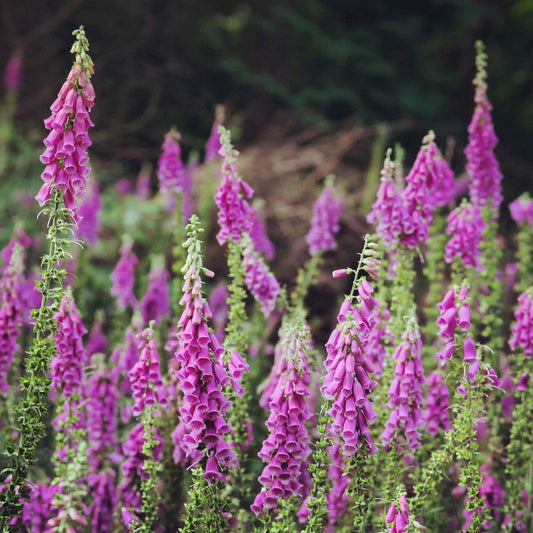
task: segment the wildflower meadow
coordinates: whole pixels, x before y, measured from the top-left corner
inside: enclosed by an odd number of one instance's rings
[[[163,138],[156,171],[158,191],[151,189],[149,169],[140,172],[136,185],[125,179],[101,191],[97,173],[91,170],[92,109],[99,101],[91,80],[98,75],[98,58],[92,61],[84,26],[74,31],[73,65],[44,119],[41,185],[24,205],[39,214],[30,225],[18,219],[1,254],[0,305],[0,528],[2,532],[67,533],[184,532],[308,533],[521,532],[533,531],[533,251],[533,200],[527,192],[505,205],[487,82],[489,66],[483,43],[478,41],[471,57],[476,66],[465,168],[452,170],[437,131],[428,131],[411,157],[398,147],[386,150],[378,188],[367,217],[369,232],[360,236],[350,264],[339,263],[337,236],[343,220],[351,217],[343,190],[333,175],[323,176],[305,238],[307,257],[290,287],[273,274],[278,252],[268,235],[268,217],[239,168],[239,155],[220,108],[200,158],[184,159],[178,129],[171,129]],[[336,266],[328,275],[336,288],[336,321],[309,315],[310,292],[328,263]],[[16,56],[6,71],[6,85],[13,98],[19,86]],[[513,229],[502,234],[502,215],[510,214]],[[327,343],[317,342],[317,330],[327,328]]]

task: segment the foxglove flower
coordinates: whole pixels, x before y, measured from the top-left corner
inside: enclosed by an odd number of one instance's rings
[[[302,321],[296,320],[292,324],[288,341],[285,369],[277,382],[269,403],[270,415],[266,423],[269,433],[258,455],[267,464],[259,477],[259,481],[263,487],[250,508],[257,516],[277,507],[280,499],[288,499],[294,496],[303,497],[303,486],[301,482],[302,467],[310,454],[309,436],[305,425],[311,414],[308,407],[310,373],[307,361],[309,342],[303,327],[303,334],[299,326]]]
[[[322,388],[323,397],[333,402],[328,412],[334,420],[330,427],[332,436],[343,443],[343,453],[348,456],[352,456],[366,444],[369,454],[377,450],[373,443],[368,426],[374,422],[377,416],[368,397],[369,393],[373,390],[375,383],[369,376],[371,367],[365,356],[370,334],[375,324],[375,312],[377,304],[372,295],[373,289],[365,279],[358,288],[358,303],[353,306],[348,298],[342,304],[339,312],[337,325],[331,334],[326,345],[327,355],[325,362],[326,372]]]
[[[166,406],[167,402],[165,391],[159,367],[160,365],[152,329],[149,327],[138,335],[139,341],[138,350],[140,354],[137,362],[129,372],[129,376],[133,395],[135,402],[133,409],[133,414],[138,417],[145,408],[149,409],[155,406]]]
[[[90,189],[86,190],[81,200],[79,211],[79,221],[76,230],[76,237],[90,244],[96,244],[98,238],[98,234],[100,226],[99,219],[99,214],[102,208],[102,202],[97,181],[95,181]]]
[[[111,290],[111,294],[117,298],[117,304],[120,310],[124,310],[129,306],[136,307],[137,301],[133,291],[135,283],[134,270],[138,260],[136,256],[132,251],[133,244],[133,240],[127,240],[121,247],[121,256],[115,268],[110,277],[113,284]]]
[[[422,388],[425,382],[424,372],[422,364],[422,352],[423,348],[418,326],[413,318],[402,337],[403,342],[397,346],[392,358],[396,361],[393,381],[390,387],[388,396],[390,400],[387,404],[392,410],[381,438],[383,445],[389,447],[403,436],[409,449],[414,450],[419,447],[420,443],[419,439],[420,435],[418,430],[424,423],[422,407],[423,403]]]
[[[449,204],[460,192],[460,186],[455,181],[455,175],[449,165],[440,153],[434,158],[435,169],[437,176],[437,183],[431,195],[431,200],[439,207],[443,207]]]
[[[478,208],[473,204],[463,201],[463,203],[452,211],[448,217],[448,225],[446,229],[446,233],[451,236],[445,248],[445,256],[444,258],[447,263],[452,263],[457,256],[461,260],[464,267],[472,266],[479,270],[482,269],[480,244],[483,238],[483,232],[486,225]]]
[[[88,509],[88,515],[90,518],[90,528],[91,533],[110,533],[115,530],[112,518],[115,514],[118,501],[118,496],[115,484],[116,472],[111,468],[88,475],[88,491],[90,491],[92,501]]]
[[[533,199],[531,199],[528,193],[524,193],[519,197],[509,204],[509,209],[512,219],[518,224],[522,224],[526,220],[528,220],[533,230]]]
[[[492,106],[487,97],[487,74],[486,70],[487,64],[487,57],[484,51],[482,43],[478,41],[476,58],[477,74],[473,82],[475,87],[475,107],[472,119],[468,127],[469,139],[465,152],[467,161],[466,169],[470,177],[469,193],[473,204],[481,210],[488,205],[494,212],[498,212],[502,199],[501,183],[502,177],[497,160],[494,153],[494,149],[498,142],[493,126],[491,114]]]
[[[533,354],[533,289],[529,289],[521,294],[518,298],[518,307],[514,314],[515,322],[511,329],[511,337],[509,341],[510,348],[514,351],[519,347],[524,350],[524,356],[529,360]]]
[[[427,424],[427,432],[431,435],[436,435],[440,428],[445,432],[451,429],[449,410],[449,394],[448,387],[445,382],[442,374],[438,372],[432,372],[429,376],[427,381],[428,387],[425,415],[424,417]]]
[[[213,321],[216,337],[222,343],[224,336],[224,331],[228,317],[228,307],[227,303],[228,295],[228,290],[227,286],[224,282],[220,282],[215,287],[209,296],[208,303],[213,315]]]
[[[342,452],[342,448],[339,443],[335,443],[328,451],[331,461],[328,470],[328,475],[331,485],[331,489],[326,495],[328,507],[328,525],[326,528],[327,533],[334,533],[334,527],[346,513],[348,509],[349,496],[346,492],[351,480],[351,476],[345,473],[346,465],[346,459]]]
[[[5,86],[8,90],[15,91],[19,90],[21,86],[22,78],[22,57],[20,53],[15,53],[9,58],[7,66],[4,75],[4,82]]]
[[[220,150],[222,146],[220,137],[221,137],[219,129],[223,125],[217,118],[213,125],[207,142],[205,148],[205,164],[213,160],[220,154]]]
[[[53,187],[64,192],[64,202],[72,222],[77,223],[79,219],[77,201],[82,196],[90,169],[86,165],[88,161],[87,149],[91,144],[87,130],[94,125],[88,115],[94,104],[95,92],[90,80],[94,71],[92,61],[88,55],[88,43],[82,28],[75,33],[77,39],[71,50],[76,56],[76,60],[68,76],[51,108],[52,114],[45,122],[45,127],[51,132],[44,141],[46,148],[40,159],[46,167],[42,175],[44,183],[35,199],[43,206],[50,198]]]
[[[339,230],[339,221],[343,211],[344,203],[342,199],[334,195],[331,187],[327,186],[314,204],[310,230],[305,238],[309,248],[310,254],[313,256],[320,252],[324,252],[330,250],[334,250],[337,246],[334,236]]]
[[[267,235],[264,220],[260,220],[260,215],[257,206],[252,206],[250,213],[250,232],[249,234],[254,247],[257,252],[264,255],[268,260],[272,260],[275,256],[275,251],[273,243],[270,240]]]
[[[54,318],[58,324],[58,331],[55,337],[56,355],[50,363],[51,387],[53,391],[60,391],[63,399],[67,400],[76,394],[80,393],[83,374],[83,367],[87,359],[82,340],[82,336],[87,332],[78,314],[71,292],[67,291]]]
[[[252,241],[248,242],[243,251],[243,264],[245,271],[244,283],[259,304],[264,315],[268,317],[274,310],[280,290],[279,284],[275,276],[269,271],[267,266],[260,256],[254,251]]]
[[[383,364],[386,359],[387,347],[393,346],[394,340],[394,336],[387,326],[391,318],[390,311],[383,306],[382,304],[378,303],[379,306],[376,315],[376,321],[375,325],[370,333],[365,353],[372,370],[372,374],[378,379],[382,377],[383,371]]]
[[[185,282],[180,303],[184,310],[178,324],[178,335],[179,347],[175,357],[178,362],[179,370],[177,374],[179,386],[183,393],[183,402],[180,412],[180,421],[172,435],[175,446],[174,459],[178,462],[188,457],[194,464],[205,458],[204,477],[208,482],[225,479],[224,471],[235,461],[235,454],[222,436],[232,431],[230,427],[224,420],[224,416],[231,404],[224,395],[223,390],[230,379],[226,373],[224,365],[224,351],[213,332],[209,330],[206,322],[212,315],[208,305],[201,293],[201,272],[213,274],[203,268],[200,252],[200,243],[197,236],[199,231],[197,217],[193,216],[188,227],[188,257],[183,269]]]
[[[103,323],[104,321],[103,314],[95,319],[93,326],[90,331],[87,341],[86,345],[86,349],[87,357],[90,358],[97,353],[105,354],[107,346],[107,338],[103,331]]]
[[[160,190],[164,192],[169,191],[183,193],[185,190],[184,183],[187,179],[185,168],[181,159],[181,149],[179,143],[181,136],[177,131],[171,130],[165,136],[162,146],[162,152],[159,158],[157,172],[159,180]]]
[[[410,520],[406,497],[403,495],[400,497],[399,510],[395,504],[390,504],[385,520],[386,523],[392,525],[387,533],[406,533]]]
[[[136,197],[140,200],[145,200],[149,198],[151,190],[151,183],[150,185],[151,177],[151,168],[142,168],[137,177],[135,192]]]
[[[218,207],[218,221],[220,229],[217,235],[218,242],[222,245],[230,238],[234,242],[239,242],[243,234],[249,232],[251,228],[251,221],[250,216],[251,208],[246,198],[251,199],[254,191],[237,173],[236,160],[238,153],[231,145],[227,131],[225,136],[221,136],[222,142],[219,154],[223,157],[222,169],[223,177],[220,187],[215,197],[215,202]]]
[[[140,304],[140,309],[144,324],[147,325],[153,320],[158,327],[161,323],[161,319],[170,314],[170,308],[169,291],[167,281],[169,274],[162,264],[154,264],[152,267],[148,276],[149,283],[145,295]]]
[[[45,483],[40,483],[36,484],[32,484],[29,499],[25,501],[21,516],[23,525],[26,531],[34,533],[48,533],[50,530],[47,525],[50,518],[55,518],[58,510],[54,507],[52,502],[57,492],[61,490],[57,485]]]
[[[20,293],[22,285],[25,251],[19,239],[15,236],[2,252],[3,263],[2,270],[2,278],[0,282],[0,395],[6,395],[9,390],[9,386],[7,382],[9,368],[14,359],[19,346],[17,342],[22,324],[22,311],[20,299]]]

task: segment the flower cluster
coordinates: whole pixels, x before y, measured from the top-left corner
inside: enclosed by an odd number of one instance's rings
[[[201,272],[213,274],[203,268],[198,237],[199,230],[197,217],[193,216],[187,228],[188,238],[185,244],[188,249],[187,260],[183,268],[185,282],[180,303],[184,310],[178,324],[178,335],[179,346],[175,356],[179,364],[177,375],[179,386],[183,393],[183,403],[180,413],[180,421],[172,435],[175,446],[174,459],[179,462],[188,456],[194,464],[205,458],[204,478],[209,482],[215,479],[224,479],[224,473],[220,471],[229,468],[235,458],[234,452],[222,436],[232,430],[224,420],[224,416],[231,404],[224,395],[223,390],[230,379],[226,374],[224,363],[224,352],[213,332],[209,330],[206,321],[212,316],[208,305],[201,293]]]
[[[134,292],[135,279],[134,274],[134,270],[138,260],[136,256],[132,251],[133,245],[133,240],[127,239],[120,248],[121,256],[115,268],[110,277],[113,284],[111,290],[111,294],[117,298],[117,304],[120,310],[124,310],[129,306],[136,307],[137,301]]]
[[[222,245],[230,238],[235,242],[239,242],[243,234],[249,232],[251,228],[251,221],[250,216],[251,208],[246,198],[251,199],[254,191],[246,182],[239,177],[236,167],[236,158],[239,152],[234,150],[229,139],[229,133],[221,127],[222,131],[220,136],[222,145],[219,153],[223,158],[222,168],[223,176],[220,187],[215,197],[215,202],[219,209],[218,214],[218,221],[220,229],[217,235],[218,242]]]
[[[313,216],[311,222],[311,227],[305,238],[312,256],[329,250],[334,250],[337,246],[334,236],[339,230],[339,221],[343,210],[344,204],[342,198],[334,196],[331,186],[326,186],[320,196],[315,203],[313,209]]]
[[[90,169],[86,165],[88,158],[86,152],[91,143],[88,134],[88,128],[94,126],[88,114],[93,107],[95,94],[90,79],[94,71],[92,61],[87,53],[89,46],[82,27],[74,32],[77,40],[74,44],[71,51],[76,57],[74,65],[51,108],[52,114],[45,122],[45,127],[51,131],[44,141],[46,149],[41,156],[41,162],[47,166],[41,176],[44,182],[36,198],[42,207],[50,199],[52,188],[64,191],[64,202],[74,223],[78,221],[78,209],[77,200],[82,196]]]
[[[277,507],[280,499],[288,499],[293,496],[304,497],[301,479],[302,468],[310,454],[309,437],[305,423],[311,416],[308,405],[310,374],[308,363],[309,340],[300,320],[294,320],[288,327],[287,349],[284,368],[271,393],[269,403],[270,415],[266,422],[269,434],[258,455],[267,464],[259,477],[259,481],[263,487],[251,506],[252,511],[257,515],[261,514]]]
[[[268,260],[272,260],[275,256],[275,251],[273,243],[270,240],[267,235],[264,221],[259,217],[264,213],[260,213],[258,206],[253,205],[249,215],[250,221],[250,228],[249,235],[255,249],[258,253],[263,254]]]
[[[138,350],[140,355],[138,360],[129,373],[132,391],[135,402],[133,409],[133,415],[138,416],[147,408],[149,409],[157,405],[164,407],[167,403],[164,386],[159,368],[160,365],[152,329],[148,327],[142,333],[138,335],[139,341]]]
[[[486,69],[487,65],[487,57],[484,51],[482,43],[478,41],[476,58],[477,74],[474,80],[475,90],[475,107],[472,119],[468,127],[469,139],[465,152],[467,161],[466,169],[470,177],[469,193],[473,204],[480,209],[488,206],[497,212],[503,199],[501,188],[502,175],[494,153],[494,149],[498,141],[494,131],[491,114],[492,106],[487,97]]]
[[[431,435],[436,435],[440,428],[445,432],[451,429],[449,409],[449,394],[448,387],[441,372],[432,372],[427,379],[428,390],[426,402],[425,421],[427,424],[427,432]]]
[[[353,306],[350,299],[345,299],[339,311],[337,327],[332,332],[326,345],[327,353],[325,362],[326,372],[322,388],[323,397],[333,401],[329,413],[333,419],[330,430],[333,436],[342,440],[344,454],[350,456],[366,444],[369,454],[377,450],[373,443],[368,425],[374,422],[377,416],[368,397],[376,383],[368,376],[372,369],[366,358],[366,348],[371,331],[375,324],[375,311],[377,304],[372,295],[373,289],[367,281],[363,279],[358,288],[358,304]]]
[[[406,533],[410,520],[409,512],[407,502],[405,495],[400,496],[399,510],[395,504],[391,504],[386,515],[385,522],[392,525],[387,533]]]
[[[162,146],[162,152],[159,158],[157,175],[158,175],[161,191],[184,192],[189,189],[187,172],[181,159],[181,149],[179,143],[181,136],[177,131],[171,130],[165,136]]]
[[[99,213],[102,208],[102,202],[99,190],[98,182],[94,181],[91,188],[86,190],[81,200],[79,211],[79,221],[76,230],[76,236],[90,244],[96,244],[100,225],[99,220]]]
[[[383,365],[385,361],[388,347],[392,346],[394,342],[394,336],[388,327],[391,317],[390,311],[378,302],[378,310],[375,316],[376,322],[369,336],[366,348],[366,356],[372,369],[372,373],[377,379],[381,378],[383,371]]]
[[[480,244],[483,238],[483,232],[486,226],[478,207],[471,203],[463,201],[460,206],[454,209],[448,217],[448,224],[446,228],[446,233],[452,236],[445,247],[445,255],[444,260],[448,263],[452,263],[456,257],[460,259],[465,267],[472,266],[479,270],[482,270]]]
[[[511,338],[509,341],[509,345],[514,352],[519,347],[524,350],[524,356],[529,360],[533,354],[533,288],[522,293],[518,298],[518,307],[515,313],[515,323],[511,329]]]
[[[394,378],[390,387],[388,395],[390,399],[387,405],[392,409],[384,431],[381,436],[381,440],[384,446],[391,446],[394,439],[399,440],[400,432],[403,432],[407,446],[410,450],[414,450],[420,446],[418,429],[424,424],[422,387],[425,381],[424,372],[422,364],[422,352],[423,348],[418,326],[413,318],[402,337],[404,341],[397,346],[393,355],[396,365],[394,371]]]
[[[81,392],[81,386],[83,374],[83,366],[86,361],[86,354],[81,337],[87,332],[82,323],[75,305],[71,292],[67,291],[62,300],[58,312],[53,316],[58,324],[58,331],[55,337],[56,355],[50,363],[51,387],[53,391],[60,391],[65,400]]]
[[[148,278],[149,283],[145,294],[140,303],[140,309],[144,324],[147,325],[153,320],[156,325],[160,325],[162,318],[170,314],[170,308],[169,291],[167,281],[169,274],[165,267],[161,264],[154,263],[149,273]]]
[[[528,193],[524,193],[519,197],[509,204],[509,209],[512,219],[518,224],[522,224],[526,220],[528,220],[533,230],[533,199],[531,199]]]

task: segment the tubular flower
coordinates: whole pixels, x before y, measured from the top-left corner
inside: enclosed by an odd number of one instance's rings
[[[389,399],[388,405],[392,410],[382,435],[381,440],[384,446],[391,446],[394,440],[399,441],[400,434],[403,434],[408,448],[413,451],[420,446],[418,429],[424,424],[422,405],[423,401],[422,390],[425,380],[422,362],[422,354],[423,348],[418,326],[413,318],[402,337],[403,341],[395,350],[393,357],[396,361],[394,373],[394,378],[389,390]]]
[[[381,172],[381,178],[380,185],[377,192],[377,197],[367,218],[367,222],[373,224],[377,223],[376,230],[386,247],[390,247],[396,242],[402,231],[402,224],[406,214],[400,195],[397,191],[394,179],[394,163],[391,159],[391,150],[389,149],[387,153],[383,168]]]
[[[393,346],[394,340],[394,335],[389,330],[387,326],[391,317],[390,311],[384,307],[385,306],[378,301],[378,311],[376,314],[376,323],[369,335],[366,351],[367,356],[372,369],[372,373],[377,379],[381,378],[383,371],[383,364],[386,358],[386,346]]]
[[[170,315],[170,308],[169,291],[167,281],[169,276],[168,272],[162,264],[154,264],[152,267],[148,276],[149,282],[146,292],[140,304],[140,308],[143,319],[143,324],[148,325],[153,320],[158,327],[161,323],[161,318]]]
[[[405,179],[406,186],[402,194],[402,201],[407,215],[403,219],[403,228],[400,243],[410,248],[414,248],[421,243],[425,243],[428,239],[428,229],[432,222],[437,197],[433,194],[441,184],[443,179],[441,157],[434,142],[434,134],[431,130],[423,140],[423,144],[411,170]]]
[[[217,118],[214,123],[211,130],[210,135],[206,144],[205,149],[205,164],[215,159],[220,153],[221,147],[220,131],[219,130],[222,124]]]
[[[521,294],[518,298],[518,307],[514,314],[515,318],[515,323],[511,329],[511,337],[509,341],[510,348],[515,352],[518,346],[524,350],[524,356],[529,360],[533,354],[533,289],[529,289]]]
[[[88,489],[92,497],[92,501],[88,509],[88,515],[90,518],[90,528],[91,533],[109,533],[114,530],[114,525],[110,517],[114,516],[118,499],[118,495],[115,486],[115,481],[116,473],[112,468],[88,475]]]
[[[478,208],[473,204],[463,201],[462,204],[453,210],[448,217],[448,225],[446,229],[446,233],[452,236],[445,247],[445,256],[444,258],[447,263],[452,263],[457,256],[461,260],[464,267],[472,266],[479,270],[482,269],[480,244],[483,238],[483,232],[486,225]]]
[[[161,192],[170,191],[183,193],[187,189],[186,182],[188,179],[186,175],[186,170],[181,159],[181,149],[179,143],[181,136],[176,130],[170,130],[165,136],[162,146],[162,152],[159,158],[157,175],[158,175],[160,187]]]
[[[225,244],[230,237],[234,242],[239,242],[243,234],[249,232],[251,228],[250,212],[251,208],[246,199],[251,199],[254,191],[237,173],[236,162],[238,151],[234,150],[229,139],[229,133],[224,129],[221,134],[221,140],[222,144],[219,153],[223,158],[222,168],[223,178],[219,189],[215,197],[215,202],[219,208],[218,215],[218,221],[220,229],[216,237],[220,245]]]
[[[79,211],[79,221],[76,230],[76,236],[90,244],[96,244],[100,227],[99,218],[99,213],[102,208],[102,203],[98,183],[94,180],[92,187],[86,191],[81,200]]]
[[[453,171],[440,153],[434,158],[434,161],[433,161],[437,175],[437,183],[431,195],[432,199],[436,206],[443,207],[449,204],[459,193],[460,187],[455,181],[455,176]]]
[[[449,393],[448,388],[441,373],[437,372],[432,372],[428,378],[428,391],[426,403],[425,418],[427,425],[427,430],[428,434],[433,435],[437,434],[440,428],[445,432],[451,429],[450,417],[448,412],[449,408]]]
[[[4,262],[2,269],[2,277],[0,284],[0,395],[6,395],[9,389],[7,381],[9,368],[14,359],[19,346],[17,342],[22,324],[22,311],[19,293],[22,287],[23,266],[25,254],[24,249],[20,243],[19,239],[13,239],[3,251],[2,255]]]
[[[297,319],[291,323],[287,344],[286,365],[271,395],[269,403],[270,413],[266,425],[270,432],[258,455],[267,464],[259,477],[259,481],[263,487],[251,506],[253,513],[259,515],[277,507],[280,499],[288,499],[294,496],[303,497],[302,468],[310,454],[309,437],[305,423],[311,416],[308,406],[310,375],[308,360],[309,339],[307,335],[308,330],[303,325],[301,320]]]
[[[400,498],[400,507],[399,511],[395,504],[390,505],[387,513],[385,521],[387,524],[391,524],[391,526],[388,533],[406,533],[410,520],[406,497],[403,494]]]
[[[107,338],[103,331],[103,325],[104,319],[102,314],[101,316],[97,317],[91,329],[87,340],[86,347],[86,352],[88,358],[97,353],[105,354],[107,345]]]
[[[467,161],[466,168],[470,178],[469,194],[473,204],[480,209],[489,206],[494,212],[498,211],[503,198],[501,188],[502,175],[494,153],[494,149],[498,142],[493,126],[491,114],[492,106],[487,97],[487,74],[486,70],[487,64],[487,57],[482,44],[479,40],[476,44],[477,50],[476,58],[477,74],[473,82],[475,89],[475,107],[472,119],[468,127],[469,139],[465,152]]]
[[[44,141],[46,149],[41,156],[41,161],[46,167],[42,175],[44,183],[36,197],[41,207],[50,199],[52,188],[64,191],[64,203],[74,224],[79,221],[77,200],[82,196],[90,169],[86,165],[88,161],[87,149],[91,144],[87,130],[94,125],[89,117],[89,113],[93,107],[95,94],[90,79],[94,71],[92,61],[87,53],[89,46],[84,30],[81,28],[75,32],[76,40],[71,51],[76,57],[75,62],[68,76],[51,108],[52,114],[45,122],[45,127],[51,132]]]
[[[133,414],[138,417],[145,408],[151,408],[155,406],[166,406],[167,402],[164,385],[162,379],[159,367],[160,365],[152,329],[149,327],[137,336],[139,340],[138,350],[140,354],[138,360],[129,372],[129,378],[135,403],[133,407]]]
[[[326,186],[315,203],[313,209],[313,216],[311,222],[311,227],[305,238],[309,248],[310,254],[313,256],[320,252],[334,250],[337,246],[334,236],[339,230],[339,221],[343,211],[344,203],[342,199],[334,196],[331,187]]]
[[[255,249],[259,254],[264,254],[267,259],[270,260],[274,259],[275,255],[275,251],[273,243],[270,240],[267,235],[264,220],[264,213],[255,205],[251,207],[250,216],[250,223],[251,225],[249,234]]]
[[[188,457],[194,463],[204,459],[204,478],[209,482],[215,479],[221,480],[225,477],[223,470],[227,469],[235,460],[235,454],[223,437],[232,428],[224,421],[224,416],[231,404],[224,395],[223,391],[230,378],[226,374],[224,362],[224,351],[213,332],[208,329],[207,321],[212,315],[208,305],[201,293],[201,272],[213,274],[203,268],[198,237],[199,230],[197,217],[193,215],[187,229],[189,237],[186,242],[188,249],[188,256],[183,269],[185,282],[180,303],[184,310],[178,324],[178,350],[175,355],[179,369],[177,373],[178,384],[183,393],[183,402],[180,412],[180,420],[172,435],[175,446],[174,459],[179,462]]]
[[[264,315],[268,317],[274,310],[280,290],[279,284],[275,276],[269,271],[267,266],[260,256],[255,251],[252,243],[247,236],[246,239],[248,242],[243,251],[243,263],[245,270],[244,282],[256,301],[261,305],[261,309]]]
[[[72,296],[71,292],[67,291],[62,300],[58,312],[53,316],[58,324],[58,331],[55,337],[56,355],[50,363],[51,387],[52,391],[60,391],[64,400],[68,400],[72,396],[81,392],[81,385],[83,374],[83,367],[87,359],[82,340],[82,336],[87,332],[81,321]]]
[[[30,499],[25,502],[22,512],[22,522],[27,531],[34,533],[46,533],[50,531],[48,524],[48,520],[55,517],[58,511],[53,504],[53,500],[56,494],[60,489],[57,485],[45,483],[40,483],[31,485]]]
[[[117,304],[120,310],[124,310],[129,306],[136,307],[137,301],[133,291],[135,283],[134,270],[138,260],[136,256],[132,251],[133,244],[133,240],[126,240],[120,248],[121,256],[115,268],[110,277],[113,284],[111,290],[111,294],[117,298]]]
[[[225,333],[225,329],[228,318],[228,307],[227,303],[228,295],[228,290],[227,286],[224,282],[220,282],[215,287],[209,296],[208,303],[213,315],[213,321],[216,337],[222,343]]]
[[[512,219],[518,224],[522,224],[527,218],[533,230],[533,199],[531,199],[528,193],[524,193],[519,197],[509,204],[509,209]]]
[[[372,369],[365,356],[370,334],[375,324],[375,311],[377,303],[372,296],[373,289],[365,279],[358,288],[358,303],[353,306],[348,298],[342,304],[339,312],[337,325],[331,334],[326,345],[327,355],[325,362],[326,372],[322,388],[323,397],[333,402],[328,412],[333,419],[330,429],[332,437],[340,439],[343,444],[343,453],[348,456],[352,456],[366,444],[369,454],[376,450],[370,435],[369,424],[373,423],[377,416],[368,397],[376,383],[368,377]]]

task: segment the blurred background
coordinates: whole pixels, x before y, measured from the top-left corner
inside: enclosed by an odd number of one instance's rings
[[[364,214],[373,198],[365,184],[370,176],[376,184],[386,147],[401,143],[405,151],[405,165],[408,169],[428,128],[436,131],[437,143],[459,176],[463,171],[467,128],[473,109],[474,44],[477,39],[485,40],[489,56],[489,97],[494,106],[493,117],[500,143],[496,151],[503,171],[506,202],[533,188],[531,172],[533,113],[531,72],[533,15],[533,0],[432,0],[401,2],[394,0],[285,0],[281,1],[205,0],[22,0],[1,2],[0,69],[15,55],[21,57],[22,81],[12,106],[10,162],[3,162],[2,188],[25,187],[34,194],[38,189],[42,168],[38,160],[45,131],[42,123],[71,66],[72,29],[85,25],[95,66],[96,105],[93,111],[91,162],[103,190],[122,177],[134,180],[144,164],[156,165],[164,133],[174,126],[181,132],[184,159],[202,156],[217,104],[225,104],[226,118],[242,156],[238,167],[265,203],[265,212],[274,243],[281,247],[280,260],[292,264],[286,277],[293,276],[299,260],[282,252],[306,253],[303,237],[308,228],[312,205],[318,193],[316,187],[328,173],[337,173],[348,203],[342,229],[359,234],[365,231]],[[10,203],[2,210],[6,218],[14,208]],[[152,173],[152,189],[157,188],[156,176]]]

